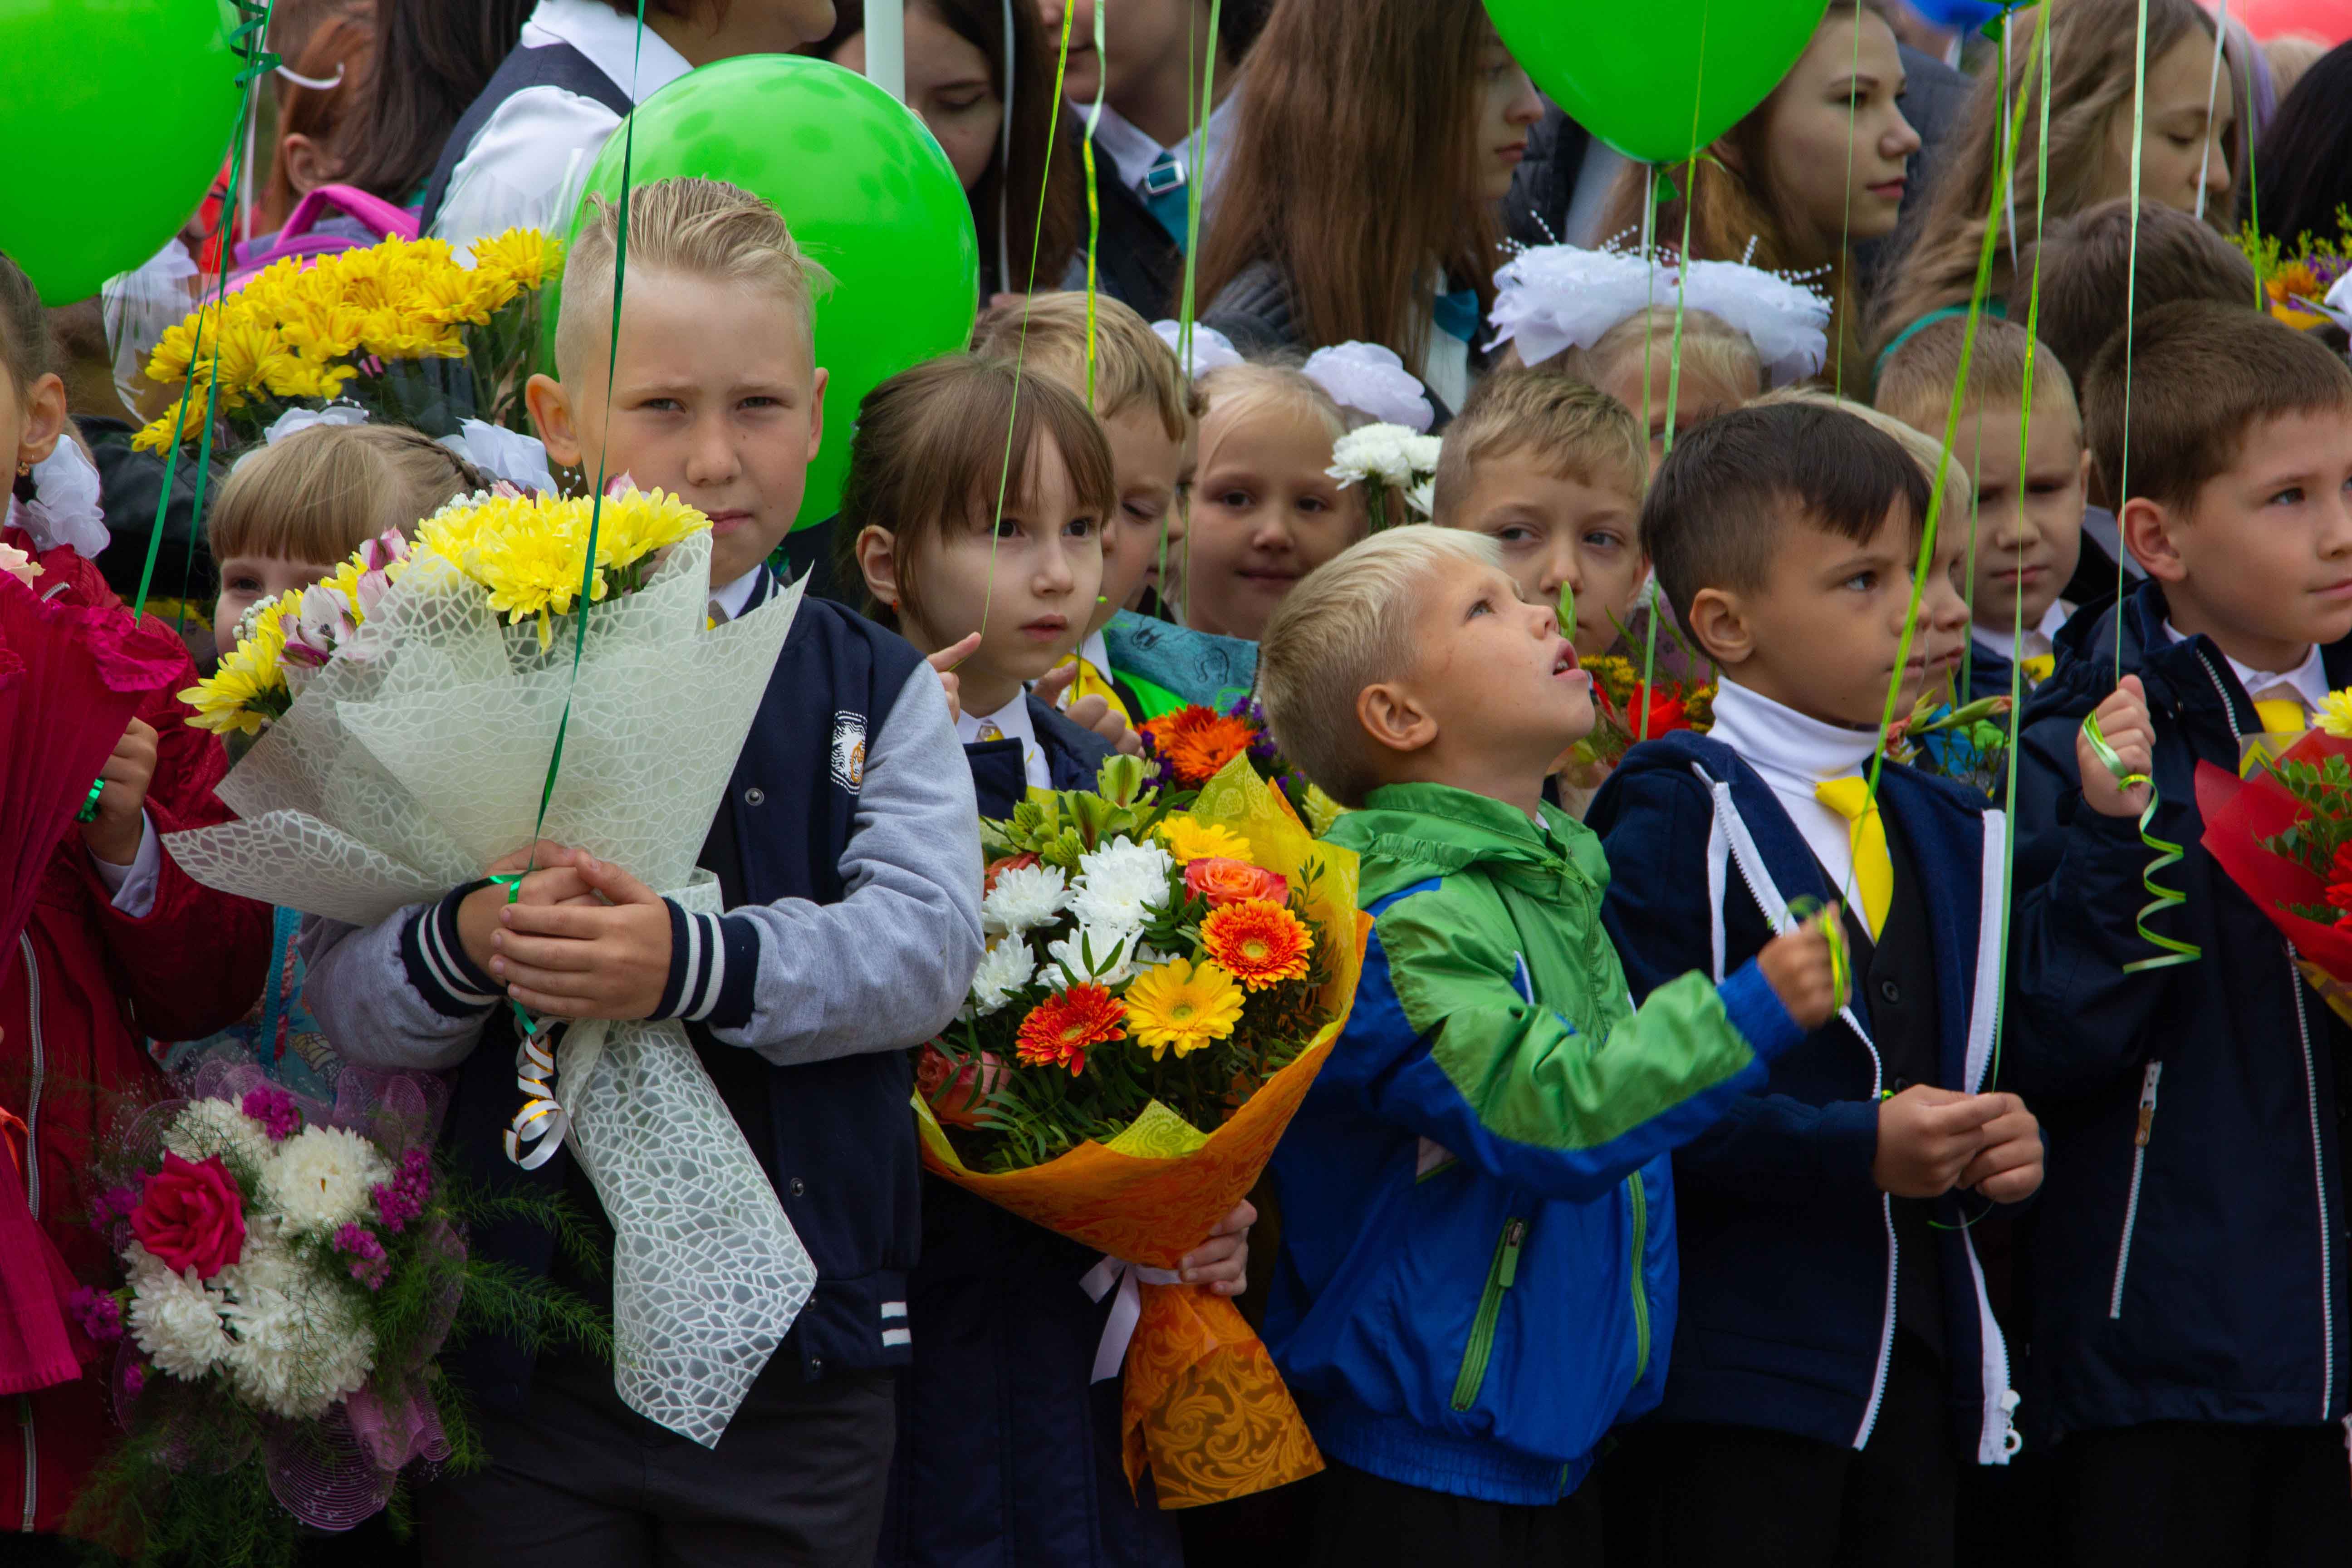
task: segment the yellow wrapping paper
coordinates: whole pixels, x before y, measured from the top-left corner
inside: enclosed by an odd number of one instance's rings
[[[1336,935],[1343,941],[1318,1001],[1331,1017],[1307,1051],[1260,1086],[1224,1124],[1202,1135],[1156,1103],[1109,1145],[1090,1141],[1044,1164],[996,1175],[966,1168],[919,1094],[915,1100],[927,1168],[1005,1209],[1115,1258],[1171,1270],[1252,1189],[1344,1025],[1359,977],[1371,921],[1357,909],[1358,872],[1354,852],[1312,839],[1279,793],[1258,781],[1243,758],[1230,764],[1203,788],[1190,815],[1247,837],[1255,862],[1291,878],[1304,891],[1318,940]],[[1268,1352],[1231,1300],[1190,1286],[1140,1285],[1141,1313],[1124,1362],[1122,1425],[1125,1469],[1132,1487],[1150,1468],[1161,1508],[1184,1508],[1248,1495],[1315,1474],[1323,1462]],[[1312,887],[1298,880],[1311,868]]]

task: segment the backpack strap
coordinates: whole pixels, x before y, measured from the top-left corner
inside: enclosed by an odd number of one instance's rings
[[[371,235],[413,240],[421,233],[418,211],[401,206],[357,187],[339,183],[317,186],[300,199],[278,234],[281,242],[309,234],[314,224],[331,207],[362,223]]]

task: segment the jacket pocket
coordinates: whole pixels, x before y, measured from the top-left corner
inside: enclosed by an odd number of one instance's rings
[[[1477,1310],[1468,1336],[1452,1398],[1454,1412],[1468,1412],[1475,1404],[1486,1373],[1505,1295],[1514,1282],[1528,1226],[1524,1217],[1512,1216],[1506,1221],[1497,1241]]]
[[[2146,1066],[2138,1107],[2127,1197],[2111,1289],[2109,1320],[2120,1320],[2129,1261],[2140,1200],[2147,1151],[2150,1141],[2162,1064],[2153,1059]]]

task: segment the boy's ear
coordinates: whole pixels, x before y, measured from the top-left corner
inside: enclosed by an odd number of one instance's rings
[[[1688,617],[1689,630],[1704,653],[1720,666],[1735,667],[1743,663],[1754,653],[1753,638],[1738,595],[1717,588],[1705,588],[1695,595]]]
[[[551,460],[559,467],[580,468],[582,453],[570,401],[560,381],[542,374],[531,375],[525,388],[525,402],[532,422]]]
[[[1402,684],[1383,682],[1363,688],[1357,698],[1356,710],[1360,724],[1375,743],[1393,752],[1406,753],[1423,750],[1435,742],[1439,733],[1438,721],[1411,691]]]
[[[809,440],[806,455],[806,461],[814,462],[819,454],[824,430],[824,395],[829,381],[829,372],[821,366],[813,373]]]
[[[859,532],[854,550],[865,586],[874,601],[896,610],[898,599],[897,547],[894,534],[887,529],[869,524]]]
[[[22,409],[23,426],[18,437],[16,461],[37,465],[53,455],[67,428],[68,401],[63,380],[54,373],[38,377],[28,390]]]
[[[2136,497],[2126,502],[2118,513],[2119,534],[2125,548],[2150,576],[2168,584],[2186,580],[2186,568],[2171,533],[2184,521],[2159,503],[2148,498]]]
[[[2094,467],[2091,452],[2086,447],[2082,453],[2076,481],[2077,486],[2088,501],[2094,479]]]

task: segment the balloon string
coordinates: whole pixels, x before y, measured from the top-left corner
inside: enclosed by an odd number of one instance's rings
[[[2202,955],[2200,946],[2151,931],[2147,922],[2153,915],[2187,902],[2187,894],[2168,889],[2156,880],[2159,873],[2184,860],[2182,845],[2155,837],[2150,828],[2161,798],[2148,775],[2132,771],[2105,739],[2095,712],[2087,716],[2081,731],[2100,763],[2125,791],[2146,784],[2150,793],[2137,823],[2143,845],[2158,852],[2143,870],[2142,882],[2151,900],[2136,912],[2136,928],[2142,940],[2165,952],[2161,955],[2122,964],[2123,973],[2132,974],[2198,961]]]
[[[2129,165],[2126,288],[2124,328],[2123,430],[2118,473],[2112,495],[2117,522],[2114,679],[2118,686],[2121,679],[2122,602],[2126,585],[2125,563],[2127,549],[2123,531],[2123,516],[2129,493],[2128,486],[2138,226],[2141,190],[2147,60],[2147,0],[2137,0],[2131,156]]]

